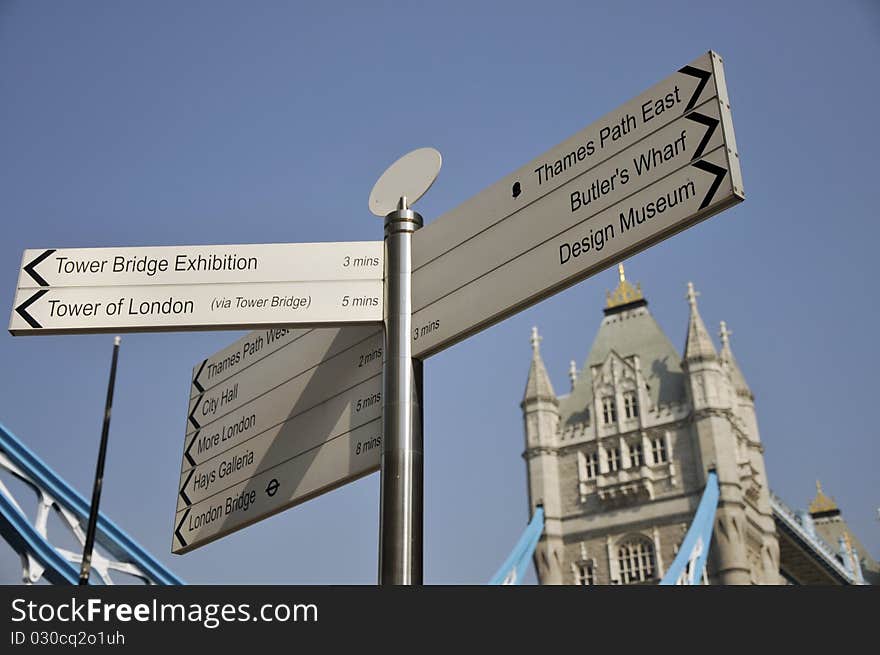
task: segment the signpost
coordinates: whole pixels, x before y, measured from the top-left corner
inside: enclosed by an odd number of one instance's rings
[[[381,468],[380,583],[413,584],[421,583],[422,489],[421,360],[744,199],[744,192],[721,57],[711,51],[425,227],[410,207],[431,186],[440,168],[440,153],[429,148],[413,151],[391,166],[375,185],[368,204],[372,212],[385,218],[385,243],[293,244],[25,251],[9,330],[13,335],[261,327],[193,368],[172,548],[180,554]]]
[[[412,235],[412,316],[410,329],[413,358],[425,358],[617,262],[742,200],[744,195],[721,57],[709,52],[655,86]],[[217,369],[219,376],[246,361],[247,343],[261,341],[260,331],[254,333],[206,361],[194,379],[194,396],[203,404],[211,402],[195,392],[195,384]],[[304,341],[302,348],[276,351],[260,346],[259,356],[275,361],[279,371],[310,364]],[[297,333],[284,337],[293,341],[320,333],[342,345],[357,341],[366,328],[343,328]],[[278,391],[279,413],[300,403],[297,396]],[[265,505],[267,514],[302,501],[301,497]],[[371,197],[379,212],[390,210],[390,191],[382,204]],[[329,490],[344,482],[349,471],[340,471],[338,484],[328,484],[322,489]],[[260,438],[270,441],[275,433],[270,430]],[[227,428],[241,418],[234,412]],[[223,369],[222,362],[234,359],[229,369]],[[329,387],[321,397],[334,395]],[[394,492],[399,501],[406,495]],[[343,403],[345,395],[335,395]]]
[[[378,469],[381,442],[382,372],[383,344],[382,331],[373,326],[302,330],[275,329],[252,332],[194,368],[179,486],[172,551],[180,554]],[[224,499],[247,488],[255,493],[245,506],[226,505]],[[195,520],[201,513],[215,507],[212,521]],[[264,480],[266,484],[248,487],[248,480]]]
[[[264,325],[335,325],[382,321],[382,244],[378,242],[354,242],[346,243],[282,244],[221,246],[120,248],[25,251],[9,331],[14,335],[185,330],[238,329]]]

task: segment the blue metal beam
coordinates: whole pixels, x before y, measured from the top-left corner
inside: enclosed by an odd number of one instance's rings
[[[0,448],[14,465],[27,474],[57,502],[85,523],[89,513],[89,503],[31,451],[7,428],[0,422]],[[102,512],[98,518],[97,543],[117,560],[129,562],[136,566],[156,584],[171,585],[181,585],[185,583],[105,516]],[[15,536],[10,540],[5,531],[20,527],[14,517],[25,518],[4,498],[5,503],[13,510],[14,516],[7,511],[3,512],[4,522],[8,522],[3,535],[14,546]],[[41,536],[27,523],[33,534],[28,537],[22,532],[22,539],[29,545],[34,533],[42,540]],[[60,576],[64,577],[63,569],[57,569]],[[78,573],[74,574],[74,585],[78,580]],[[49,569],[54,567],[47,566],[47,578]],[[39,552],[33,554],[39,558]],[[35,543],[34,548],[40,547]]]

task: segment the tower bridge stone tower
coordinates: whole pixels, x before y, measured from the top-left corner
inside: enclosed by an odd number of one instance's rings
[[[580,371],[572,361],[569,393],[556,394],[541,357],[538,329],[531,331],[532,359],[522,404],[530,510],[543,504],[546,528],[534,556],[538,578],[542,584],[621,584],[657,582],[673,559],[697,508],[710,467],[718,472],[720,496],[708,566],[708,582],[723,584],[773,584],[781,582],[778,545],[753,396],[731,351],[730,332],[722,321],[718,353],[697,308],[697,292],[688,284],[689,319],[683,357],[678,353],[649,311],[640,286],[632,286],[620,264],[618,287],[608,296],[603,319],[586,360]]]

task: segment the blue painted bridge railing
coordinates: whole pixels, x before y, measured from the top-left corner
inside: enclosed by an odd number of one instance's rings
[[[490,585],[515,585],[522,584],[526,569],[533,555],[544,528],[544,512],[542,507],[538,507],[523,534],[508,557],[488,583]]]
[[[701,582],[708,554],[719,497],[719,489],[717,476],[714,471],[709,471],[704,492],[690,527],[675,559],[661,581],[659,585],[695,585]]]
[[[0,472],[4,471],[18,478],[35,492],[38,500],[33,523],[28,518],[18,501],[0,478],[0,534],[22,559],[24,583],[29,584],[35,583],[42,577],[54,584],[78,584],[81,553],[53,546],[48,539],[47,528],[50,511],[54,510],[61,521],[68,528],[80,545],[86,540],[83,527],[87,523],[90,504],[4,426],[0,423]],[[148,584],[181,585],[185,583],[100,512],[97,525],[96,544],[103,552],[96,549],[93,556],[90,584],[112,584],[111,571],[121,572],[139,578]]]

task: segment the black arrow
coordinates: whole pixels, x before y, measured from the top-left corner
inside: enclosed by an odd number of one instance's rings
[[[185,450],[184,456],[191,466],[195,466],[196,463],[189,453],[199,435],[200,432],[197,430],[193,437],[191,442]]]
[[[685,113],[694,107],[699,97],[711,76],[711,72],[706,71],[688,65],[679,70],[680,73],[699,78],[700,80],[693,94],[684,111]]]
[[[716,176],[701,204],[699,209],[703,209],[709,205],[722,181],[727,172],[727,170],[709,162],[702,160],[693,163],[692,166]]]
[[[193,504],[185,492],[186,487],[189,483],[194,473],[195,469],[193,467],[190,471],[188,476],[186,480],[183,484],[181,489],[179,493],[180,497],[184,500],[187,506]]]
[[[48,282],[34,270],[37,265],[53,254],[56,250],[51,248],[40,255],[24,267],[24,270],[41,286],[46,287],[50,286]]]
[[[199,423],[196,420],[194,415],[202,400],[203,394],[200,394],[195,403],[191,413],[188,417],[188,419],[197,430],[201,427]]]
[[[202,394],[205,390],[199,382],[199,377],[203,370],[207,362],[207,359],[202,362],[202,363],[192,382],[193,386]]]
[[[187,543],[186,541],[180,532],[180,528],[182,527],[186,520],[191,510],[187,508],[180,522],[177,526],[174,533],[180,542],[182,546],[186,547]]]
[[[47,289],[43,289],[38,291],[15,309],[15,310],[32,328],[43,328],[26,310],[26,309],[50,291]]]
[[[687,116],[687,119],[697,122],[708,127],[693,156],[692,160],[700,157],[703,153],[720,121],[716,119],[697,112],[693,112]]]

